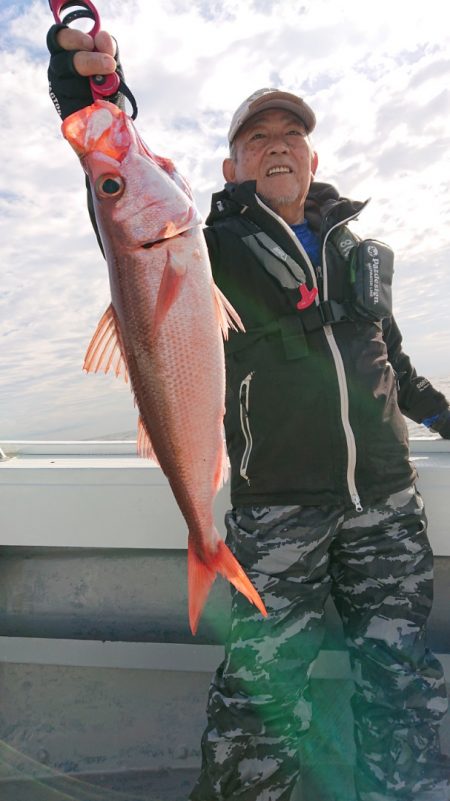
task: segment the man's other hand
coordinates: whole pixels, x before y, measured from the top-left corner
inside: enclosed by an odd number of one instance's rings
[[[442,438],[446,439],[450,439],[450,410],[448,409],[442,412],[432,424],[430,427],[432,431],[439,433]]]

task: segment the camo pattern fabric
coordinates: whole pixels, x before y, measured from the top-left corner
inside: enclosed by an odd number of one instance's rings
[[[426,520],[421,497],[411,486],[360,512],[336,507],[247,507],[230,511],[227,516],[227,543],[261,594],[269,614],[266,619],[239,593],[232,589],[232,619],[224,659],[211,684],[207,706],[208,724],[202,739],[202,768],[190,801],[291,801],[301,772],[298,744],[309,728],[312,714],[308,685],[312,666],[322,644],[325,602],[330,591],[343,623],[355,685],[352,703],[356,749],[355,785],[358,801],[450,801],[450,777],[448,769],[440,767],[439,723],[448,708],[442,667],[425,645],[425,625],[432,605],[433,559],[426,532]],[[338,788],[325,796],[336,801],[351,801],[339,793]],[[307,801],[322,801],[317,794]]]

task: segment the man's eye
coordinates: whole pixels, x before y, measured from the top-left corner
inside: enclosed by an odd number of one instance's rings
[[[306,134],[303,130],[299,129],[292,129],[288,131],[288,135],[299,136],[303,137],[307,135]]]
[[[264,134],[261,132],[256,132],[250,137],[250,141],[261,139],[265,138],[264,137]]]

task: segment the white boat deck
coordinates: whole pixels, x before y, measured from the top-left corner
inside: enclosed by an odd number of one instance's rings
[[[187,547],[186,526],[174,500],[168,482],[159,467],[136,455],[135,442],[129,441],[23,442],[2,440],[0,446],[6,458],[0,459],[0,507],[2,511],[2,524],[0,530],[0,545],[132,548],[164,548],[183,549]],[[419,472],[418,486],[424,497],[430,524],[430,537],[437,556],[450,556],[450,538],[448,534],[445,498],[450,490],[450,441],[430,437],[411,440],[411,454]],[[217,495],[215,509],[216,523],[220,532],[224,534],[223,517],[229,505],[229,493],[226,485]]]

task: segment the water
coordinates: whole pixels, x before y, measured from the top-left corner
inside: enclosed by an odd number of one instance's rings
[[[439,438],[439,435],[432,432],[424,426],[416,423],[406,418],[409,434],[410,437],[419,438],[427,438],[431,436]],[[430,379],[432,385],[446,396],[446,397],[450,402],[450,377],[445,378]],[[136,439],[136,434],[135,430],[124,431],[126,432],[115,433],[100,437],[97,439],[106,440],[121,440],[132,441]]]

